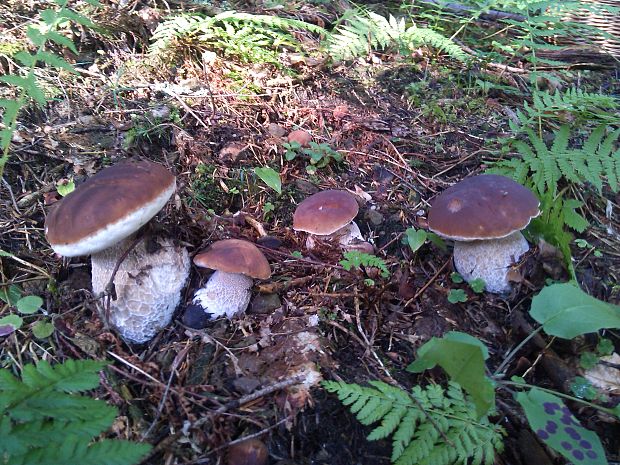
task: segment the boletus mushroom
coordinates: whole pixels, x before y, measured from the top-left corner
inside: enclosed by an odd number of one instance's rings
[[[454,240],[454,264],[456,269],[468,283],[476,279],[483,279],[487,292],[502,293],[510,291],[511,287],[508,277],[509,268],[518,261],[521,256],[529,250],[529,245],[520,231],[526,227],[532,219],[540,214],[538,199],[531,191],[509,178],[501,175],[485,174],[467,178],[451,186],[435,198],[428,215],[428,225],[430,230],[445,238]]]
[[[344,249],[355,249],[372,252],[372,245],[365,242],[358,225],[353,221],[359,211],[359,206],[353,195],[343,190],[325,190],[312,195],[302,201],[295,210],[293,220],[293,230],[302,231],[309,233],[306,243],[307,249],[313,249],[315,242],[314,236],[318,236],[322,239],[339,243]]]
[[[144,240],[128,251],[132,244],[134,234],[163,208],[175,190],[176,182],[175,177],[161,165],[150,161],[123,162],[104,169],[87,180],[55,205],[46,218],[45,233],[53,250],[61,256],[69,257],[91,255],[93,292],[97,294],[104,292],[117,263],[122,260],[114,278],[114,290],[117,298],[110,302],[109,322],[125,338],[132,342],[141,343],[147,341],[170,322],[173,313],[180,300],[180,292],[189,274],[190,263],[187,251],[165,238],[154,238],[156,248],[147,252]]]
[[[228,239],[215,242],[203,252],[194,257],[194,262],[197,266],[216,270],[207,281],[206,285],[195,292],[192,303],[199,306],[212,318],[218,318],[224,316],[231,318],[242,313],[246,310],[251,298],[251,289],[253,285],[253,279],[268,279],[271,275],[271,269],[269,263],[263,253],[252,242],[236,239]]]

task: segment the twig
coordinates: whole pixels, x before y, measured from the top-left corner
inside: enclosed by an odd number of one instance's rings
[[[245,441],[259,437],[269,431],[286,422],[290,420],[295,415],[291,415],[284,418],[272,425],[257,432],[253,434],[244,436],[229,442],[223,445],[211,450],[206,453],[210,454],[215,453],[219,451],[227,448],[231,446]]]
[[[21,215],[21,212],[19,208],[15,198],[11,187],[4,177],[2,177],[2,182],[9,193],[10,196],[14,207],[17,213]]]
[[[418,298],[437,278],[443,271],[451,261],[453,259],[449,258],[442,266],[424,286],[418,290],[414,296],[405,303],[404,307],[406,307]]]
[[[257,391],[253,393],[227,403],[222,406],[211,413],[190,424],[189,429],[194,429],[202,426],[212,420],[212,418],[229,410],[240,406],[264,396],[280,390],[292,385],[297,384],[304,378],[300,375],[295,376],[273,384]],[[158,443],[144,459],[139,463],[143,464],[150,463],[150,459],[158,453],[167,449],[182,436],[183,432],[182,430],[174,434],[167,437]]]
[[[176,370],[178,366],[187,354],[191,346],[188,345],[180,351],[177,355],[174,360],[171,367],[170,375],[163,394],[158,405],[157,412],[149,427],[147,429],[142,435],[141,441],[143,441],[147,438],[159,419],[163,410],[164,405],[169,393],[172,381],[174,377]]]
[[[107,353],[122,363],[132,368],[148,378],[153,381],[160,385],[164,384],[140,368],[135,365],[124,359],[120,356],[111,351],[107,351]]]
[[[125,260],[129,254],[143,238],[141,235],[138,235],[121,255],[117,260],[109,280],[104,288],[104,321],[106,325],[109,325],[109,315],[111,300],[116,300],[116,294],[114,286],[114,279],[121,265]]]

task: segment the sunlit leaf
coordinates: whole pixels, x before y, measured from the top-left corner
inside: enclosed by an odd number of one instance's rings
[[[446,371],[452,380],[458,383],[469,393],[476,407],[477,413],[481,417],[493,409],[495,396],[493,383],[485,374],[485,359],[488,355],[481,342],[469,335],[458,332],[449,332],[441,339],[435,337],[418,349],[416,361],[409,365],[408,371],[418,373],[438,365]]]
[[[271,188],[281,195],[281,181],[279,173],[273,169],[269,167],[258,167],[254,169],[257,176]]]
[[[540,323],[547,334],[567,339],[571,339],[579,335],[595,332],[604,328],[620,328],[620,307],[599,300],[590,296],[572,284],[564,283],[545,287],[538,295],[533,298],[531,305],[530,314],[536,321]]]

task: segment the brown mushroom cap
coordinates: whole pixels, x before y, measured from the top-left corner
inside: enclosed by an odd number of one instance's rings
[[[294,214],[293,221],[293,229],[297,231],[303,231],[318,235],[327,235],[332,234],[352,221],[358,213],[359,209],[358,203],[352,195],[345,191],[337,190],[327,190],[315,194],[307,198],[299,204]]]
[[[467,178],[455,184],[436,197],[428,214],[429,229],[441,236],[458,241],[465,241],[503,238],[526,227],[532,219],[539,215],[539,201],[531,191],[509,178],[501,175],[486,174]]]
[[[312,139],[312,135],[308,132],[304,130],[294,130],[288,134],[287,139],[289,143],[294,142],[299,143],[301,147],[308,147]]]
[[[50,244],[57,253],[66,256],[75,256],[92,254],[110,247],[133,233],[150,220],[165,204],[175,190],[176,182],[174,175],[159,164],[149,161],[123,162],[104,169],[87,180],[55,205],[48,215],[45,224],[45,233]]]
[[[262,279],[268,279],[271,275],[271,269],[269,263],[263,253],[252,243],[248,241],[235,239],[228,239],[215,242],[203,252],[194,257],[194,263],[198,266],[230,273],[244,274],[253,278]]]

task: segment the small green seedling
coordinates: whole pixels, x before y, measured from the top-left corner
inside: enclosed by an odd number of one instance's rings
[[[262,211],[263,209],[263,217],[266,221],[270,216],[273,211],[274,213],[275,207],[271,202],[266,202],[263,206]]]
[[[420,230],[422,229],[417,230],[413,227],[409,227],[405,232],[406,240],[412,251],[412,252],[416,252],[425,242],[429,234],[424,230]]]
[[[303,147],[297,142],[283,143],[283,148],[286,150],[284,156],[287,161],[292,161],[300,155],[308,156],[310,164],[306,166],[306,171],[310,174],[316,173],[317,169],[326,167],[330,164],[332,160],[337,163],[341,162],[343,158],[341,154],[331,148],[328,144],[324,143],[319,144],[315,142],[310,142],[309,147]]]
[[[461,302],[465,302],[468,300],[465,291],[461,289],[451,289],[448,294],[448,301],[453,304]]]
[[[69,179],[71,180],[66,180],[58,182],[56,185],[56,189],[59,195],[63,197],[64,197],[70,193],[74,190],[75,190],[75,184],[73,178]]]
[[[578,248],[584,249],[588,248],[591,249],[594,256],[598,258],[602,257],[602,252],[596,249],[596,247],[592,245],[586,240],[581,238],[578,238],[574,240],[574,241]]]

